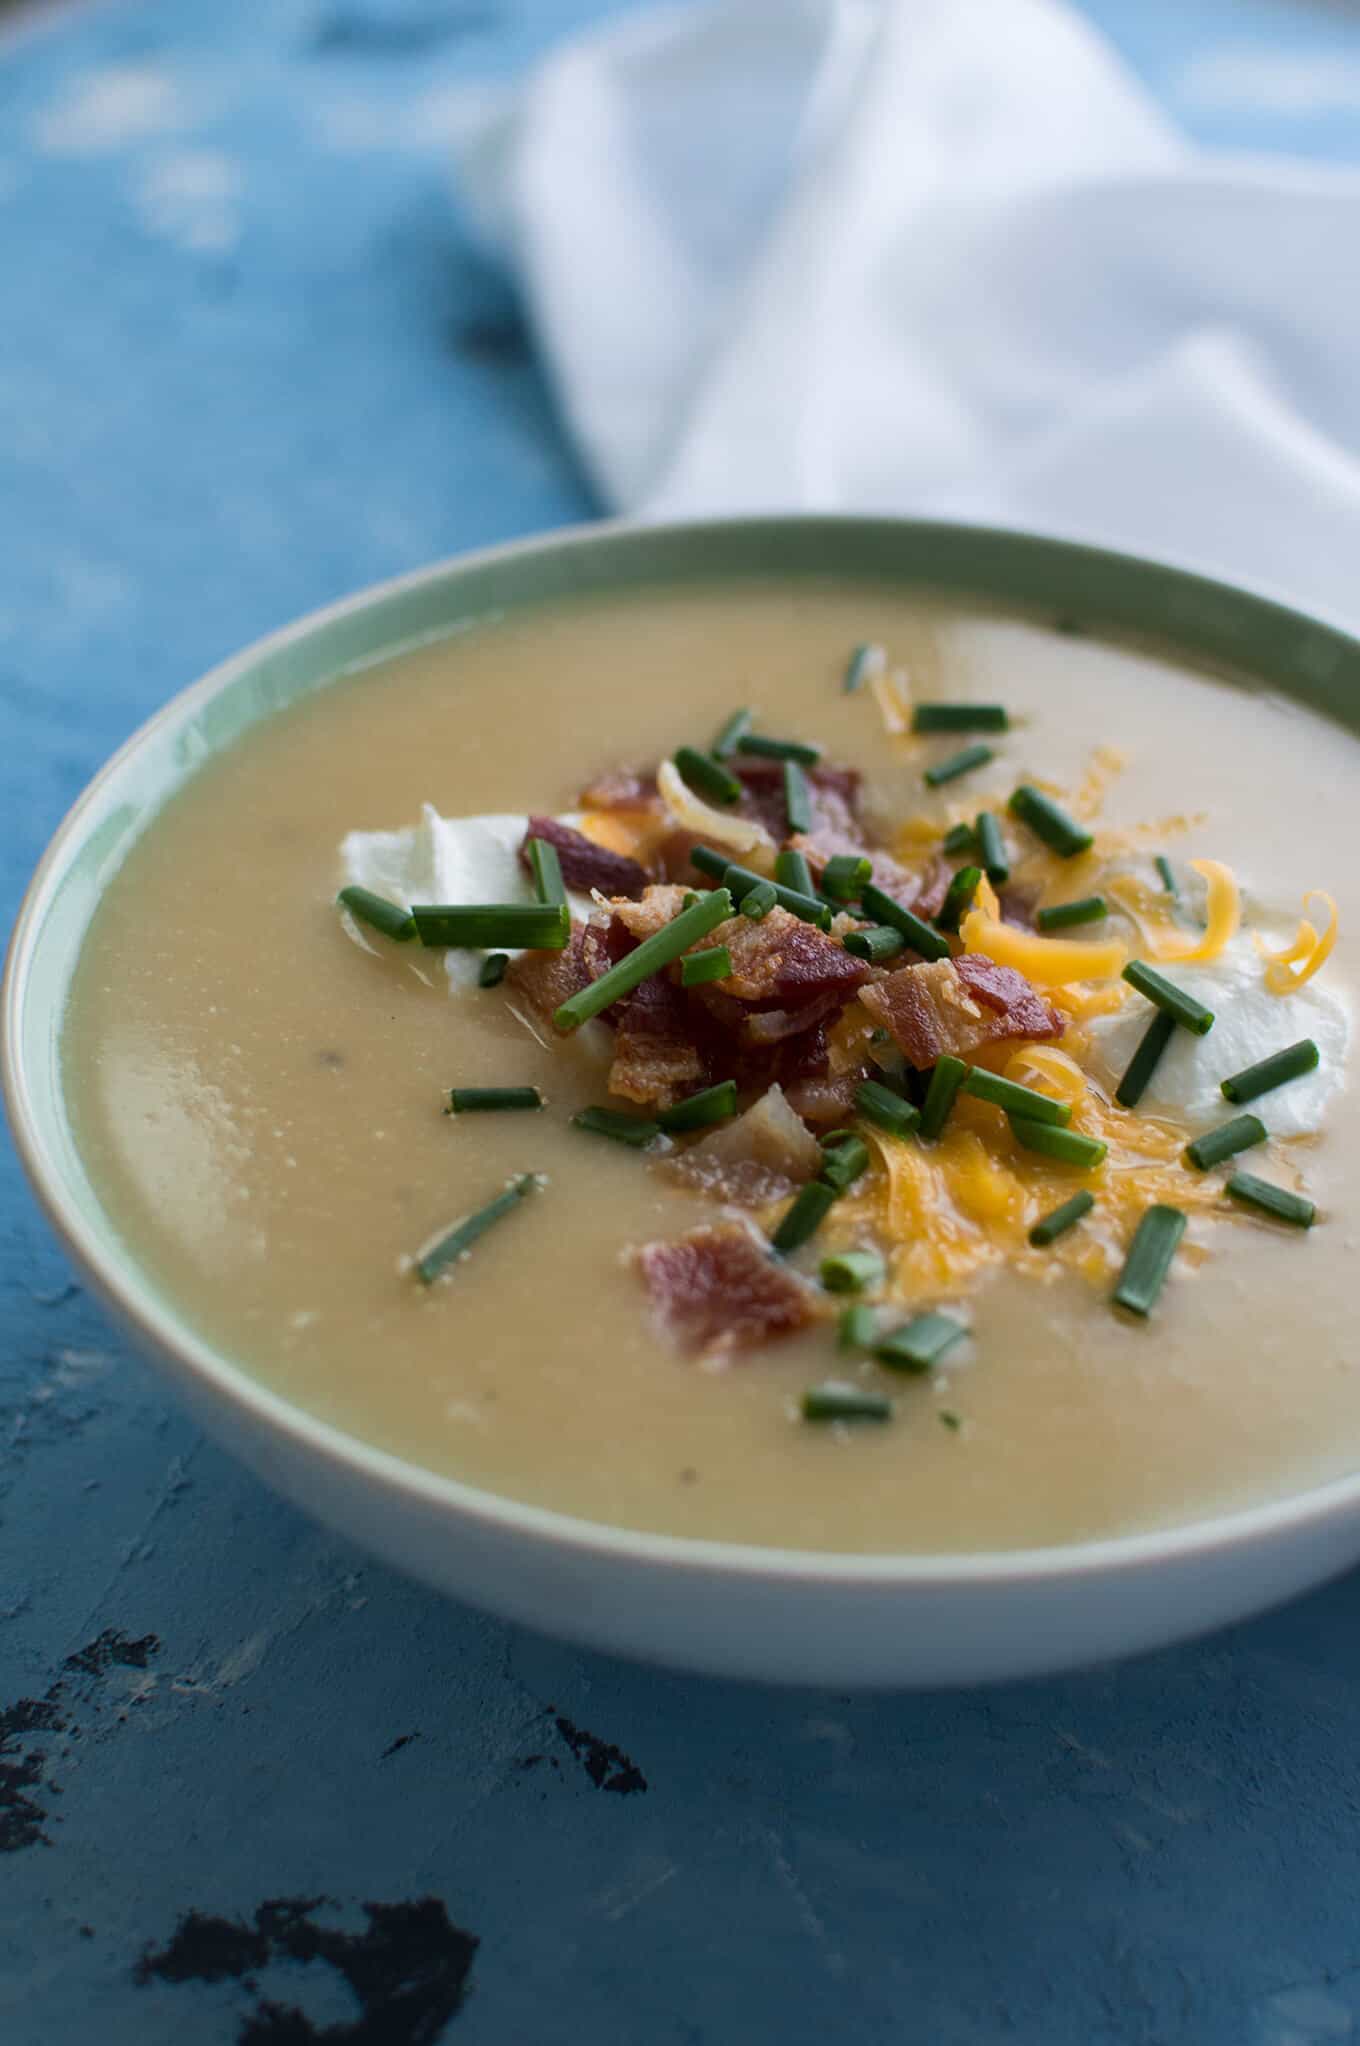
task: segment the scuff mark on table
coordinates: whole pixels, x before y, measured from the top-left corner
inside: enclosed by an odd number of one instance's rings
[[[648,1788],[647,1780],[635,1763],[618,1747],[578,1727],[568,1718],[549,1707],[557,1732],[580,1762],[596,1788],[622,1795],[645,1793]]]

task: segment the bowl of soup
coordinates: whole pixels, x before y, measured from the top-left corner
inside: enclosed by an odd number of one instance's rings
[[[1351,1082],[1351,990],[1360,968],[1349,827],[1360,785],[1360,645],[1324,622],[1164,566],[1028,536],[906,521],[798,518],[570,532],[437,566],[342,603],[256,645],[175,698],[116,755],[67,816],[30,887],[9,949],[3,1070],[12,1132],[37,1194],[77,1264],[206,1427],[315,1517],[460,1599],[587,1644],[706,1672],[832,1685],[958,1683],[1042,1671],[1168,1641],[1277,1601],[1360,1557],[1360,1381],[1348,1267],[1360,1205],[1360,1108]]]

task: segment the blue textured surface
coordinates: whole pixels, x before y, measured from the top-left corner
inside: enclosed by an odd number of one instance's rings
[[[1197,1647],[1054,1683],[930,1699],[851,1700],[698,1684],[581,1655],[438,1602],[313,1530],[199,1438],[78,1291],[7,1158],[0,1172],[0,2029],[5,2046],[251,2044],[713,2046],[746,2041],[1299,2046],[1360,2036],[1360,1579]],[[242,641],[347,589],[464,546],[551,524],[589,510],[512,307],[457,234],[438,134],[470,83],[505,73],[590,10],[577,0],[154,0],[0,26],[0,885],[7,914],[64,806],[113,745],[171,692]],[[1339,156],[1356,145],[1360,43],[1354,15],[1220,0],[1091,6],[1164,102],[1203,138]]]

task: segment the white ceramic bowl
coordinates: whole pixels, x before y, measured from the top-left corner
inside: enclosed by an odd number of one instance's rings
[[[437,566],[313,616],[243,653],[176,698],[125,746],[78,801],[55,836],[27,893],[11,943],[4,992],[3,1082],[14,1139],[39,1198],[77,1265],[202,1423],[283,1495],[392,1563],[463,1599],[560,1636],[696,1671],[835,1686],[943,1685],[1025,1675],[1150,1647],[1235,1619],[1311,1585],[1360,1558],[1360,1475],[1245,1513],[1146,1535],[1053,1549],[953,1557],[823,1555],[664,1537],[600,1526],[490,1495],[400,1461],[286,1403],[194,1333],[136,1265],[98,1201],[74,1144],[59,1084],[58,1031],[72,969],[99,892],[149,818],[200,763],[258,720],[346,671],[475,616],[574,592],[757,574],[855,573],[1075,615],[1092,629],[1140,630],[1193,659],[1225,661],[1360,728],[1360,645],[1335,629],[1253,595],[1145,562],[1019,535],[894,521],[808,518],[654,528],[594,527]]]

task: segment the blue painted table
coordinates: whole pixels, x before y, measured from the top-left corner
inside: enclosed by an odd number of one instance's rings
[[[579,1654],[442,1603],[315,1531],[199,1438],[70,1280],[10,1161],[0,1163],[0,2005],[4,2045],[435,2046],[590,2046],[1019,2041],[1022,2046],[1302,2046],[1360,2036],[1360,1578],[1199,1646],[1055,1683],[923,1699],[852,1699],[700,1684]],[[458,235],[440,147],[463,96],[593,11],[574,0],[132,0],[100,9],[0,14],[0,871],[7,914],[63,808],[110,749],[167,695],[241,642],[354,586],[471,545],[589,512],[512,304]],[[1229,0],[1092,0],[1091,10],[1170,108],[1203,138],[1339,155],[1356,144],[1360,30],[1342,11]]]

